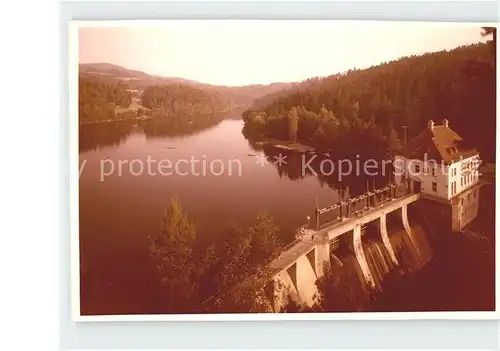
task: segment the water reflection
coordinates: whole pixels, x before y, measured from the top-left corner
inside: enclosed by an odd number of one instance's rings
[[[144,120],[134,120],[117,121],[106,123],[85,124],[79,125],[79,151],[82,152],[96,150],[100,150],[105,147],[117,147],[121,145],[134,130],[144,134],[148,138],[164,138],[183,137],[196,135],[201,132],[219,125],[225,118],[227,114],[220,113],[195,116],[178,116],[167,118],[156,118]]]
[[[117,147],[123,143],[134,128],[136,122],[132,120],[126,121],[119,121],[107,123],[83,124],[79,126],[79,151],[83,152],[87,151],[100,150],[105,147]]]
[[[170,137],[182,137],[195,135],[205,130],[216,126],[225,119],[225,114],[220,113],[216,114],[199,115],[195,116],[191,115],[181,116],[177,116],[169,118],[147,120],[142,123],[142,128],[147,138]]]
[[[285,177],[291,180],[299,180],[311,176],[315,176],[321,185],[340,190],[342,199],[348,196],[357,196],[365,192],[368,188],[372,189],[382,187],[391,181],[392,164],[388,163],[384,165],[382,161],[376,160],[371,160],[376,162],[378,168],[372,168],[365,172],[363,166],[368,158],[353,157],[341,160],[332,157],[326,154],[316,154],[310,153],[306,154],[282,149],[267,145],[261,146],[258,144],[250,143],[253,149],[263,151],[268,160],[274,165],[280,177]],[[273,162],[284,156],[286,156],[286,163]],[[349,163],[353,169],[349,172]]]

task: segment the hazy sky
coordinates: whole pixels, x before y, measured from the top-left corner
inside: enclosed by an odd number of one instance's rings
[[[186,78],[213,84],[238,85],[261,83],[298,81],[315,76],[324,76],[354,68],[363,68],[404,56],[448,49],[482,40],[479,25],[440,24],[426,23],[303,21],[164,21],[153,24],[117,25],[102,27],[84,27],[79,29],[79,63],[107,62],[157,75]]]

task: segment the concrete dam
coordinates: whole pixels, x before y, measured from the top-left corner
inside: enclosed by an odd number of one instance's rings
[[[407,182],[397,184],[393,183],[379,189],[375,189],[359,196],[340,201],[334,205],[321,209],[317,208],[309,222],[297,231],[295,240],[281,250],[268,266],[268,271],[255,282],[256,286],[262,286],[260,296],[268,301],[269,311],[279,312],[292,302],[298,306],[309,307],[319,304],[320,295],[317,282],[330,273],[349,280],[349,289],[352,294],[381,291],[388,276],[415,272],[427,263],[432,256],[430,241],[424,222],[420,219],[417,201],[421,194],[414,193]],[[327,216],[327,222],[321,219]]]
[[[375,224],[367,224],[362,235],[362,244],[368,267],[374,280],[374,287],[370,286],[365,279],[348,235],[342,238],[337,249],[332,251],[330,263],[332,270],[332,274],[340,274],[338,279],[347,279],[343,282],[337,281],[339,286],[332,286],[331,289],[343,289],[344,284],[351,284],[351,294],[360,295],[369,293],[373,290],[380,293],[388,279],[395,278],[414,273],[421,269],[433,256],[430,239],[430,234],[421,223],[419,216],[415,213],[409,214],[410,229],[413,235],[413,242],[409,237],[399,217],[395,213],[387,215],[387,233],[394,253],[395,261],[381,239],[379,226]],[[340,303],[337,309],[342,310]]]

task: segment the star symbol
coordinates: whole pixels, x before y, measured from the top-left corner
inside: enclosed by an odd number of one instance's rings
[[[264,166],[264,165],[269,163],[267,157],[268,156],[262,155],[256,155],[257,160],[256,164],[258,164],[262,166]]]
[[[282,164],[287,164],[286,160],[287,156],[280,153],[278,156],[274,156],[274,158],[277,160],[274,163],[274,164],[278,164],[278,166],[282,166]]]

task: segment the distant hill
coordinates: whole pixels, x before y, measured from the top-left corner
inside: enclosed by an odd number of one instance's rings
[[[108,83],[118,83],[120,82],[127,83],[130,89],[143,90],[149,86],[171,84],[184,84],[193,86],[200,89],[208,90],[219,93],[226,99],[237,105],[243,105],[248,106],[252,105],[255,100],[267,95],[275,93],[288,87],[291,83],[274,83],[266,85],[262,85],[258,84],[234,87],[226,86],[212,85],[178,77],[164,77],[155,75],[151,75],[141,71],[128,69],[120,66],[109,63],[87,63],[79,65],[79,69],[80,75],[88,75],[98,77],[102,80]]]
[[[99,76],[100,78],[114,82],[125,82],[133,89],[142,89],[148,86],[160,84],[184,83],[189,84],[199,84],[198,82],[186,79],[174,77],[165,77],[153,75],[150,75],[144,72],[136,70],[132,70],[116,65],[108,63],[88,63],[79,65],[79,70],[81,74],[85,74]]]
[[[127,69],[120,66],[108,63],[91,63],[87,64],[80,64],[79,66],[80,72],[88,73],[101,74],[117,77],[123,76],[129,78],[141,78],[150,77],[145,73],[140,71]]]

